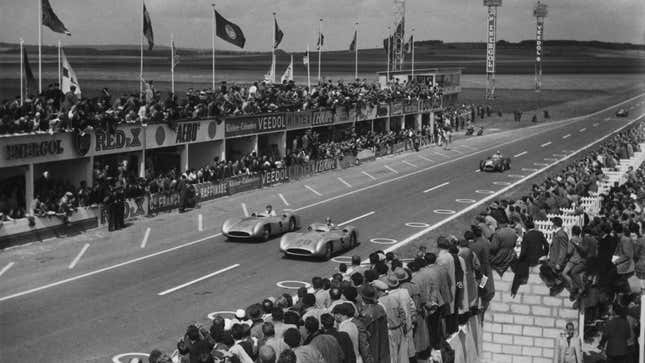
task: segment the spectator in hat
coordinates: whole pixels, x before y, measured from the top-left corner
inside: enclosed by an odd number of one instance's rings
[[[271,318],[276,339],[282,340],[283,332],[290,328],[297,328],[297,326],[293,324],[285,324],[284,319],[285,313],[283,309],[279,307],[274,307],[271,313]]]
[[[409,353],[409,342],[407,336],[408,330],[412,331],[411,321],[406,311],[408,307],[404,306],[400,297],[397,292],[399,285],[398,279],[393,275],[389,275],[386,285],[389,291],[394,290],[394,295],[384,294],[379,297],[378,301],[384,308],[386,313],[388,325],[388,331],[389,347],[391,362],[407,362],[409,358],[408,351]]]
[[[388,278],[389,291],[388,295],[393,298],[398,299],[400,304],[404,308],[405,316],[405,324],[408,328],[404,332],[404,349],[407,348],[407,351],[400,351],[400,358],[404,354],[408,354],[404,358],[416,357],[416,349],[414,345],[414,324],[417,320],[417,306],[408,289],[401,287],[404,283],[410,286],[409,282],[411,277],[402,267],[397,267]]]
[[[203,328],[198,328],[197,326],[190,324],[184,336],[177,344],[177,348],[180,354],[185,355],[187,354],[190,363],[197,363],[208,362],[212,363],[212,359],[204,361],[204,357],[210,357],[209,353],[214,346],[214,342],[208,332]]]
[[[433,349],[439,349],[440,344],[444,337],[444,332],[441,325],[443,319],[449,312],[448,305],[450,302],[450,287],[448,271],[436,263],[437,257],[434,253],[429,252],[424,255],[423,261],[426,265],[419,270],[427,279],[430,286],[430,304],[426,306],[428,315],[427,321],[430,337],[430,344]]]
[[[301,336],[300,332],[296,329],[291,328],[284,332],[284,340],[285,342],[295,354],[297,363],[326,363],[321,353],[314,347],[310,345],[301,345]]]
[[[447,280],[450,286],[450,293],[446,302],[448,306],[446,310],[444,318],[446,322],[446,328],[447,332],[452,332],[456,330],[457,326],[457,320],[455,306],[455,297],[457,286],[455,261],[449,251],[451,244],[447,237],[442,235],[437,238],[437,247],[440,251],[437,255],[436,264],[444,269],[447,273]]]
[[[248,325],[244,324],[234,324],[231,330],[231,335],[234,340],[234,345],[228,350],[240,360],[240,363],[252,363],[257,354],[257,346],[253,340],[251,340],[249,335],[250,329]]]
[[[361,298],[363,302],[363,309],[360,315],[359,319],[367,331],[368,341],[370,349],[370,358],[375,362],[389,362],[390,358],[387,315],[384,307],[379,304],[378,300],[380,293],[378,289],[373,286],[367,285],[363,285],[359,290]],[[364,361],[368,361],[366,358]]]
[[[501,278],[504,273],[516,260],[517,256],[514,250],[518,240],[518,235],[514,229],[505,224],[500,224],[501,227],[495,232],[491,240],[490,251],[490,263],[492,268],[497,271]]]
[[[478,257],[469,246],[474,242],[474,233],[469,230],[464,232],[464,238],[459,240],[458,255],[464,259],[465,267],[465,278],[467,289],[466,293],[468,297],[466,304],[467,304],[467,308],[472,309],[477,307],[478,301],[478,289],[476,280],[481,277],[481,266]]]

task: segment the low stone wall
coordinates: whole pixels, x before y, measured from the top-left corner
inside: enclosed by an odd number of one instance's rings
[[[485,321],[483,329],[483,348],[482,363],[553,363],[555,357],[557,340],[564,329],[567,322],[573,322],[577,330],[578,322],[578,311],[572,308],[568,292],[565,290],[555,297],[549,296],[549,290],[539,276],[538,266],[531,269],[528,284],[521,286],[516,297],[512,298],[510,293],[513,276],[513,272],[507,271],[502,278],[494,271],[496,293],[485,316]]]

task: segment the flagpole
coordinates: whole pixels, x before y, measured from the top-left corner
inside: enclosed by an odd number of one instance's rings
[[[276,65],[275,46],[276,34],[275,30],[276,14],[277,13],[273,12],[274,23],[272,25],[272,35],[273,33],[272,42],[272,59],[271,70],[272,82],[276,84]]]
[[[411,30],[412,34],[411,39],[411,48],[412,46],[411,52],[412,50],[411,59],[411,70],[412,78],[414,78],[415,64],[415,56],[414,37],[414,33],[415,29],[413,27]]]
[[[24,82],[23,77],[24,79],[24,54],[23,47],[24,41],[21,37],[20,40],[20,105],[22,106],[24,102]]]
[[[310,57],[309,44],[307,44],[307,81],[309,93],[311,93],[311,88],[310,71]]]
[[[39,72],[39,82],[38,80],[39,88],[39,95],[42,91],[42,16],[43,12],[42,5],[42,0],[38,0],[39,4],[38,33],[38,46],[39,58],[38,62]]]
[[[171,92],[174,96],[175,90],[175,81],[174,72],[175,62],[174,55],[175,51],[174,46],[174,35],[175,34],[171,33],[171,42],[170,46],[171,52]]]
[[[290,77],[289,81],[293,81],[294,77],[294,69],[293,58],[293,54],[291,54],[290,59],[290,69],[291,67]]]
[[[319,22],[318,43],[318,80],[320,83],[321,79],[321,52],[323,44],[322,37],[321,28],[323,19],[320,19]]]
[[[212,3],[212,35],[212,89],[214,92],[215,88],[215,31],[216,25],[215,8],[216,4]]]
[[[386,82],[386,88],[389,83],[390,73],[390,68],[391,48],[391,29],[388,25],[388,39],[387,58],[387,63]]]
[[[356,36],[355,49],[355,80],[358,79],[358,24],[360,23],[356,22],[355,25],[355,32]]]
[[[61,42],[62,41],[58,40],[58,79],[59,87],[62,87],[61,70]]]
[[[142,0],[141,7],[141,14],[140,43],[140,75],[139,79],[140,87],[140,92],[139,99],[142,100],[143,98],[143,45],[144,19],[144,15],[145,17],[144,10],[145,2]]]

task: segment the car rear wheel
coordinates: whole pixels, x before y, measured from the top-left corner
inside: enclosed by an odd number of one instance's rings
[[[288,231],[291,232],[295,231],[296,227],[296,224],[294,218],[292,218],[289,220]]]
[[[355,233],[352,233],[350,236],[350,241],[349,245],[350,249],[356,247],[357,245],[357,239]]]
[[[271,232],[269,227],[265,227],[263,230],[262,235],[262,240],[266,242],[267,241],[269,240],[271,236]]]
[[[324,257],[323,257],[325,261],[327,261],[331,259],[333,254],[333,248],[331,244],[329,242],[326,246]]]

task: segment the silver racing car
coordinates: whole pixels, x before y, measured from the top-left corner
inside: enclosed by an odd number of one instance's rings
[[[285,256],[318,257],[328,260],[336,253],[354,248],[358,245],[358,232],[356,228],[352,226],[335,227],[322,223],[313,223],[307,227],[306,231],[293,233],[288,233],[283,236],[280,243],[280,250]]]
[[[222,234],[230,239],[243,240],[258,240],[267,241],[273,236],[278,236],[288,232],[294,232],[299,226],[299,217],[292,213],[284,212],[275,216],[254,213],[248,217],[227,219],[222,226]]]

